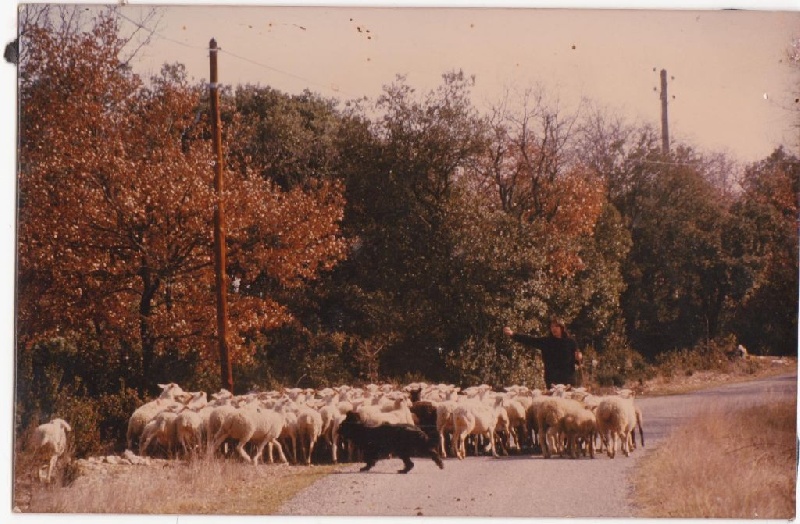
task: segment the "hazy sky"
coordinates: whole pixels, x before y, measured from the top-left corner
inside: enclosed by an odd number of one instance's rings
[[[750,161],[766,157],[779,143],[795,147],[799,135],[791,128],[792,114],[786,108],[795,105],[792,86],[797,86],[800,66],[789,64],[788,51],[793,38],[800,36],[800,12],[519,9],[469,9],[312,7],[163,7],[152,45],[144,50],[136,67],[143,72],[155,72],[164,61],[184,63],[195,79],[208,79],[208,42],[213,36],[222,50],[219,57],[220,82],[227,84],[257,83],[295,94],[307,88],[333,98],[377,97],[396,74],[405,74],[409,85],[423,91],[439,85],[442,73],[458,68],[476,76],[475,102],[479,109],[499,100],[506,87],[523,88],[539,84],[566,112],[576,107],[582,97],[638,122],[660,123],[659,70],[668,70],[670,130],[675,139],[687,141],[707,151],[726,151],[739,160]],[[144,8],[131,6],[122,11],[130,20],[139,21]]]

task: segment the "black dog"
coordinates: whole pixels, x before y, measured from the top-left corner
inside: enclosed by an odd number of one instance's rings
[[[376,464],[377,460],[395,456],[403,460],[404,466],[398,473],[407,473],[415,466],[409,457],[413,455],[429,455],[441,470],[445,467],[436,449],[436,442],[429,439],[423,431],[413,425],[407,424],[392,424],[386,423],[376,426],[366,426],[356,411],[349,411],[339,427],[339,434],[344,438],[350,440],[362,451],[366,465],[359,471],[368,471]]]

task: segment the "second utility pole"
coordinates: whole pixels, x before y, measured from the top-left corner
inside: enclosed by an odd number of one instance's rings
[[[223,184],[223,159],[221,141],[221,125],[217,71],[217,42],[212,38],[209,45],[210,57],[210,97],[213,149],[215,157],[215,175],[214,182],[216,197],[216,203],[214,215],[214,252],[216,280],[217,310],[217,334],[219,351],[222,387],[233,393],[233,379],[227,338],[227,298],[226,253]]]
[[[667,106],[668,108],[667,81],[667,71],[663,68],[660,72],[661,84],[661,116],[662,138],[662,154],[666,156],[669,152],[670,147],[669,142],[668,119]]]

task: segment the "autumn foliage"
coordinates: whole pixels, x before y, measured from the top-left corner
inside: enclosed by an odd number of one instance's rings
[[[114,16],[102,13],[88,30],[57,31],[50,27],[26,27],[27,40],[21,65],[21,148],[19,230],[19,333],[23,349],[52,336],[66,336],[73,332],[90,332],[107,351],[140,347],[142,363],[138,383],[152,385],[149,375],[155,358],[168,351],[179,357],[193,351],[202,355],[201,365],[215,362],[215,312],[211,225],[215,199],[210,141],[203,138],[207,118],[197,118],[204,91],[187,83],[179,68],[165,67],[160,76],[145,82],[118,60],[126,41],[119,37]],[[343,207],[339,186],[323,183],[311,190],[284,191],[249,170],[228,169],[224,198],[228,210],[229,270],[237,280],[237,292],[229,293],[232,362],[243,365],[253,357],[255,335],[290,321],[291,313],[272,297],[249,292],[250,283],[266,276],[287,287],[296,286],[331,268],[343,255],[343,241],[338,233]]]

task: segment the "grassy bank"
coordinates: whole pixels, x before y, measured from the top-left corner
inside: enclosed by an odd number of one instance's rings
[[[101,474],[81,475],[70,485],[57,488],[35,485],[31,494],[30,505],[23,511],[38,513],[196,514],[267,515],[275,513],[281,505],[307,486],[331,472],[334,466],[295,467],[286,465],[261,465],[257,467],[234,460],[213,459],[184,462],[175,461],[167,467],[129,467],[109,468]]]
[[[796,403],[792,401],[771,401],[766,399],[762,404],[741,408],[733,412],[711,411],[703,414],[678,429],[666,442],[650,455],[642,459],[635,481],[636,503],[640,517],[773,519],[795,519],[796,440]]]

